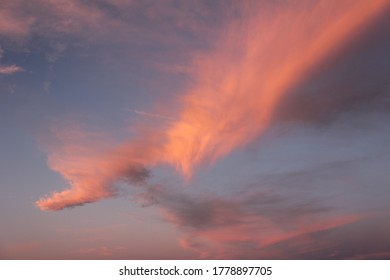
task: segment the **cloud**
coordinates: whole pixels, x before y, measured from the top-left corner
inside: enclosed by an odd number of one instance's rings
[[[48,161],[51,168],[61,174],[71,185],[70,189],[54,193],[49,197],[42,198],[36,202],[37,206],[43,210],[60,210],[67,207],[71,207],[97,201],[102,199],[116,196],[118,190],[115,183],[124,182],[135,185],[142,184],[149,176],[149,171],[145,168],[144,164],[147,159],[150,165],[152,156],[152,151],[145,151],[142,144],[133,143],[122,147],[113,148],[110,141],[105,135],[95,131],[86,131],[77,126],[70,125],[65,128],[52,130],[52,140],[51,144],[46,144],[45,149],[50,150]]]
[[[166,127],[160,127],[151,132],[137,136],[137,140],[130,140],[122,144],[106,147],[103,142],[95,143],[102,136],[80,131],[76,133],[65,128],[55,136],[57,143],[49,152],[49,166],[63,176],[71,184],[71,189],[40,199],[36,204],[43,210],[57,210],[115,196],[117,192],[116,183],[123,181],[134,183],[143,182],[148,176],[148,169],[159,163],[167,163],[174,166],[188,178],[192,175],[194,167],[204,163],[213,162],[234,150],[254,140],[268,125],[276,106],[287,91],[301,81],[310,70],[358,34],[361,27],[369,23],[388,5],[388,1],[376,0],[369,3],[365,1],[348,1],[335,3],[328,1],[302,2],[293,7],[288,5],[268,6],[252,3],[240,8],[241,14],[237,17],[232,18],[225,31],[217,40],[213,49],[195,57],[192,69],[193,86],[183,94],[180,115]],[[50,8],[62,15],[78,18],[68,22],[72,25],[82,23],[87,26],[97,26],[106,15],[98,6],[82,4],[77,1],[53,1]],[[268,9],[267,13],[260,13],[262,9]]]
[[[220,5],[211,5],[208,1],[186,2],[178,3],[168,0],[148,3],[141,1],[118,1],[104,0],[100,1],[62,0],[16,0],[11,2],[2,4],[2,9],[0,13],[0,35],[12,41],[16,41],[21,44],[25,44],[38,37],[46,40],[49,44],[58,42],[58,38],[71,45],[98,45],[106,47],[108,43],[129,46],[144,46],[150,44],[158,44],[162,49],[167,47],[178,50],[184,45],[190,46],[192,44],[183,38],[187,36],[194,36],[199,38],[210,32],[210,21],[214,23],[218,22],[222,15]],[[48,60],[56,60],[56,55],[49,54]],[[224,0],[224,4],[229,4]]]
[[[19,0],[17,0],[10,2],[2,2],[2,8],[0,11],[0,36],[10,37],[12,38],[25,37],[31,30],[31,28],[35,21],[33,17],[29,16],[23,16],[18,12],[23,5],[23,1]]]
[[[175,225],[183,234],[180,244],[183,248],[197,252],[200,258],[230,259],[243,258],[285,258],[289,252],[289,246],[274,249],[272,248],[289,241],[291,245],[302,246],[302,240],[306,240],[305,246],[321,251],[316,247],[317,238],[309,238],[316,233],[335,229],[356,222],[362,218],[358,215],[351,215],[344,213],[339,213],[337,209],[322,205],[326,202],[311,201],[307,194],[303,197],[278,194],[274,191],[261,191],[264,186],[259,185],[248,188],[241,187],[241,195],[237,195],[232,198],[224,198],[217,194],[203,194],[193,195],[167,187],[162,187],[151,189],[145,195],[155,202],[155,206],[160,210],[167,221]],[[310,256],[302,254],[304,258]]]
[[[7,75],[8,75],[24,71],[24,69],[16,65],[2,66],[0,64],[0,74]]]
[[[134,110],[134,114],[135,113],[142,116],[154,118],[165,120],[173,120],[173,118],[168,116],[158,114],[150,113],[139,110]]]
[[[24,69],[16,65],[0,65],[0,76],[1,74],[6,75],[8,75],[24,71]],[[1,61],[3,57],[4,51],[0,45],[0,61]]]
[[[244,177],[247,173],[243,170],[234,173],[225,169],[226,182],[236,178],[240,178],[231,185],[223,185],[223,191],[213,190],[211,186],[197,187],[198,191],[191,192],[186,189],[179,189],[174,186],[160,186],[149,189],[143,194],[141,204],[147,201],[161,212],[166,221],[176,226],[182,233],[180,244],[184,249],[196,252],[199,258],[226,259],[331,259],[386,258],[389,246],[388,237],[389,229],[383,221],[388,219],[388,210],[387,201],[390,193],[387,187],[388,176],[384,171],[384,160],[365,158],[358,158],[338,162],[336,152],[331,157],[335,162],[321,163],[324,159],[318,154],[312,162],[309,155],[303,156],[306,163],[299,172],[287,169],[276,174]],[[303,150],[291,144],[289,151],[299,152],[306,149],[315,153],[311,148],[302,143]],[[285,167],[284,158],[273,160],[279,166]],[[282,152],[287,157],[292,157],[292,153]],[[372,150],[368,149],[361,152],[372,154]],[[263,167],[257,163],[255,169]],[[245,167],[251,164],[247,161]],[[293,160],[300,160],[293,156]],[[316,147],[321,150],[320,144]]]
[[[35,0],[31,1],[18,0],[3,5],[1,13],[0,30],[0,34],[8,38],[21,37],[27,38],[40,34],[45,34],[45,37],[54,35],[54,32],[68,33],[70,32],[74,33],[79,32],[83,26],[91,27],[99,23],[103,16],[98,10],[81,3],[77,0],[66,1],[58,0],[49,1],[45,0]],[[42,16],[45,13],[45,17]]]
[[[304,79],[313,68],[357,35],[363,26],[370,23],[388,5],[388,1],[373,1],[368,6],[366,1],[347,1],[335,3],[331,1],[301,1],[293,7],[286,4],[272,8],[265,6],[267,13],[259,14],[252,1],[247,7],[248,11],[230,25],[218,41],[214,50],[198,57],[193,72],[194,86],[182,97],[183,107],[178,121],[173,123],[167,134],[169,139],[165,148],[166,160],[188,177],[190,177],[195,167],[203,163],[214,162],[234,150],[252,141],[266,129],[273,115],[275,108],[286,93]]]
[[[353,223],[344,224],[339,226],[310,233],[308,242],[302,242],[302,236],[296,237],[274,244],[266,248],[262,253],[265,255],[273,251],[278,251],[283,252],[282,258],[287,259],[373,259],[377,260],[382,259],[388,259],[390,250],[390,244],[387,237],[389,230],[388,226],[382,222],[387,219],[387,215],[376,215],[378,214],[361,219]]]
[[[199,258],[232,259],[335,259],[386,258],[389,252],[388,229],[384,221],[389,212],[388,201],[389,191],[387,187],[389,178],[386,168],[389,155],[385,148],[390,136],[388,126],[387,115],[370,113],[357,117],[354,111],[337,118],[325,127],[295,125],[286,132],[275,131],[268,141],[257,145],[259,150],[242,151],[230,159],[232,163],[218,171],[214,169],[203,173],[202,181],[197,177],[191,188],[180,188],[174,184],[165,186],[161,185],[147,188],[143,194],[138,196],[140,204],[152,206],[161,212],[166,221],[176,226],[182,234],[180,244],[184,249],[196,252]],[[245,161],[235,162],[242,154],[246,155]],[[213,178],[205,179],[206,174]]]
[[[325,126],[346,113],[354,113],[354,118],[369,112],[373,113],[388,112],[388,100],[390,92],[386,75],[390,70],[390,63],[387,62],[389,57],[388,48],[390,41],[385,35],[384,29],[390,28],[390,21],[388,16],[379,18],[367,32],[355,40],[336,55],[322,62],[318,68],[296,88],[290,89],[288,93],[278,105],[273,116],[273,124],[284,122],[298,122],[304,125],[318,125]]]

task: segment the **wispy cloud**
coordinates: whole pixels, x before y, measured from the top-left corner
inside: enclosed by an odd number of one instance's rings
[[[233,150],[250,142],[266,129],[277,105],[288,90],[295,86],[319,63],[357,35],[362,26],[370,23],[390,2],[381,0],[371,2],[368,6],[366,1],[350,1],[338,2],[326,1],[300,2],[294,6],[284,5],[270,8],[266,15],[257,13],[256,8],[251,5],[244,7],[251,11],[244,13],[240,19],[230,25],[223,36],[216,43],[216,48],[211,52],[199,57],[196,62],[194,73],[195,86],[183,96],[183,107],[179,120],[173,124],[167,132],[169,141],[165,147],[166,160],[175,166],[184,174],[189,177],[197,165],[207,162],[212,162],[228,154]]]
[[[0,64],[0,74],[7,75],[8,75],[24,71],[24,69],[23,68],[16,65],[15,64],[11,65],[2,65]],[[0,63],[3,57],[4,51],[5,50],[3,50],[0,45]]]
[[[1,2],[2,8],[0,11],[0,35],[7,37],[15,38],[25,37],[30,33],[32,25],[33,25],[35,20],[32,16],[20,14],[20,9],[23,4],[23,0],[17,0],[10,2],[5,1]]]
[[[145,167],[145,163],[151,164],[154,156],[152,150],[148,150],[144,147],[144,143],[137,143],[135,142],[130,145],[120,146],[113,149],[111,142],[105,135],[98,132],[88,131],[83,130],[76,126],[68,126],[67,128],[55,129],[52,133],[52,143],[46,147],[49,151],[49,166],[54,170],[60,173],[71,185],[71,189],[60,192],[53,193],[50,197],[44,197],[37,201],[37,206],[43,210],[60,210],[64,208],[80,205],[111,197],[116,196],[117,190],[114,183],[121,182],[126,182],[132,184],[142,184],[149,176],[149,171]]]
[[[288,246],[276,249],[272,248],[286,241],[299,248],[307,247],[316,252],[321,250],[316,245],[317,239],[311,236],[329,230],[333,230],[358,221],[363,217],[357,215],[341,214],[335,209],[322,205],[323,202],[310,201],[309,197],[284,196],[271,191],[258,191],[263,189],[261,185],[253,186],[249,189],[245,189],[233,198],[224,198],[217,194],[193,195],[170,188],[161,187],[149,189],[145,196],[149,198],[162,213],[166,220],[176,226],[184,233],[180,243],[184,249],[193,250],[198,253],[200,258],[230,259],[235,258],[284,258],[289,255]],[[321,258],[320,252],[316,257]],[[303,253],[303,257],[310,257]]]
[[[0,64],[0,74],[7,75],[8,75],[24,71],[24,69],[16,65],[2,66]]]
[[[215,161],[236,149],[252,141],[267,127],[276,106],[286,92],[304,78],[308,71],[358,34],[361,26],[370,23],[390,2],[382,0],[376,0],[369,3],[365,1],[355,1],[335,2],[329,1],[303,2],[296,6],[283,5],[275,7],[269,5],[269,13],[259,15],[260,10],[257,4],[242,7],[242,14],[237,18],[232,18],[225,31],[216,42],[214,49],[195,57],[192,73],[194,84],[183,96],[181,113],[169,125],[168,129],[162,127],[121,145],[103,148],[99,145],[95,146],[88,135],[77,135],[77,139],[69,138],[74,132],[65,130],[57,138],[60,143],[55,150],[49,152],[49,164],[52,169],[60,173],[72,185],[70,189],[39,200],[36,204],[43,210],[57,210],[98,200],[116,195],[114,183],[125,180],[136,181],[146,178],[147,169],[158,163],[168,163],[174,166],[188,178],[192,175],[194,168],[200,164]],[[59,10],[75,9],[82,4],[61,3]],[[92,23],[101,17],[102,11],[90,14]],[[137,111],[145,115],[163,117],[156,114]],[[99,135],[93,137],[99,139]]]
[[[173,118],[168,116],[162,115],[161,114],[151,113],[139,110],[133,110],[133,112],[139,115],[147,117],[155,118],[159,119],[172,121],[173,119]]]

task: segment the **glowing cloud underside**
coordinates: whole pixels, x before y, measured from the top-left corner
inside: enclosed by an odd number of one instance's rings
[[[71,183],[71,188],[41,199],[36,203],[41,210],[58,210],[68,207],[95,201],[116,195],[114,183],[121,180],[142,181],[146,175],[144,166],[149,167],[160,162],[174,165],[185,177],[190,178],[195,168],[200,164],[213,162],[258,137],[267,126],[278,103],[285,93],[303,79],[315,66],[359,34],[362,28],[371,23],[376,16],[390,4],[388,0],[323,1],[302,1],[298,4],[273,7],[242,7],[240,20],[235,19],[228,23],[226,30],[216,42],[213,50],[198,56],[194,60],[192,76],[195,84],[183,97],[179,103],[182,107],[179,117],[164,131],[157,131],[152,135],[143,135],[138,143],[130,142],[114,149],[91,145],[88,139],[81,137],[72,140],[70,145],[62,135],[61,152],[49,152],[49,165]]]

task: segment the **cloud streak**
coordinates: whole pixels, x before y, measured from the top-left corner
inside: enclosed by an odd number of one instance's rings
[[[172,124],[167,133],[169,140],[165,147],[166,160],[175,166],[186,176],[190,177],[195,167],[206,162],[213,162],[254,139],[267,128],[276,106],[287,91],[303,80],[313,67],[332,54],[358,34],[363,25],[370,23],[390,2],[381,0],[371,2],[368,6],[366,1],[349,1],[337,2],[336,7],[332,1],[302,1],[292,7],[288,5],[282,6],[264,16],[254,12],[247,14],[245,9],[254,9],[251,5],[244,7],[244,14],[240,20],[232,23],[217,43],[214,51],[198,58],[194,71],[195,86],[183,96],[183,108],[178,121]]]
[[[147,170],[157,164],[169,164],[177,168],[185,177],[190,178],[197,166],[215,161],[252,141],[266,129],[277,105],[287,91],[305,78],[307,74],[321,62],[355,37],[364,26],[370,24],[382,10],[388,6],[390,2],[383,0],[376,0],[369,3],[365,1],[303,1],[296,5],[267,6],[263,3],[246,2],[240,9],[240,15],[231,19],[211,50],[195,56],[191,73],[193,83],[181,98],[179,114],[167,127],[162,127],[147,133],[143,133],[135,139],[119,145],[106,145],[104,141],[94,143],[102,136],[66,130],[56,135],[57,144],[49,152],[49,166],[63,176],[72,185],[70,189],[52,194],[37,201],[37,206],[43,210],[56,210],[92,202],[117,195],[117,182],[144,183],[149,174]],[[67,10],[76,7],[62,3]],[[269,9],[269,13],[261,13],[263,8]],[[100,11],[95,17],[100,18]]]
[[[70,189],[54,193],[49,197],[42,198],[36,202],[37,206],[42,210],[60,210],[67,207],[71,207],[97,201],[106,198],[117,196],[117,189],[114,185],[119,182],[124,182],[135,185],[142,184],[149,176],[149,172],[145,167],[146,161],[150,167],[153,159],[153,151],[150,150],[146,151],[143,144],[134,142],[130,145],[120,146],[112,148],[110,141],[105,135],[98,132],[86,131],[77,126],[67,126],[67,128],[53,130],[52,135],[52,145],[48,145],[46,149],[51,150],[48,161],[51,168],[61,174],[71,185]]]
[[[10,75],[16,73],[24,71],[24,69],[16,65],[2,66],[0,64],[0,74],[6,75]]]
[[[311,248],[316,253],[314,258],[321,258],[320,248],[314,246],[318,239],[310,236],[320,233],[340,228],[355,223],[363,218],[362,216],[342,213],[331,207],[324,206],[322,202],[311,200],[307,197],[287,196],[281,195],[274,191],[264,191],[264,186],[257,184],[252,186],[233,198],[225,198],[218,194],[194,195],[161,186],[149,189],[145,196],[155,203],[167,221],[180,229],[184,233],[180,243],[183,248],[197,252],[200,258],[224,259],[279,258],[284,258],[289,254],[287,246],[275,249],[279,244],[288,243],[292,246]]]
[[[24,71],[24,69],[14,64],[12,65],[0,65],[0,74],[5,75],[9,75],[20,72]],[[4,53],[3,49],[0,46],[0,62],[3,57],[3,53]]]
[[[137,114],[142,116],[154,118],[159,119],[172,121],[174,119],[171,117],[159,114],[145,112],[140,110],[134,110],[133,112]]]

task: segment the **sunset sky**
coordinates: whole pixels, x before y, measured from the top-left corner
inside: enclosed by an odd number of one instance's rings
[[[167,0],[152,1],[118,0],[0,0],[0,259],[390,259],[390,0],[242,0],[189,1]]]

